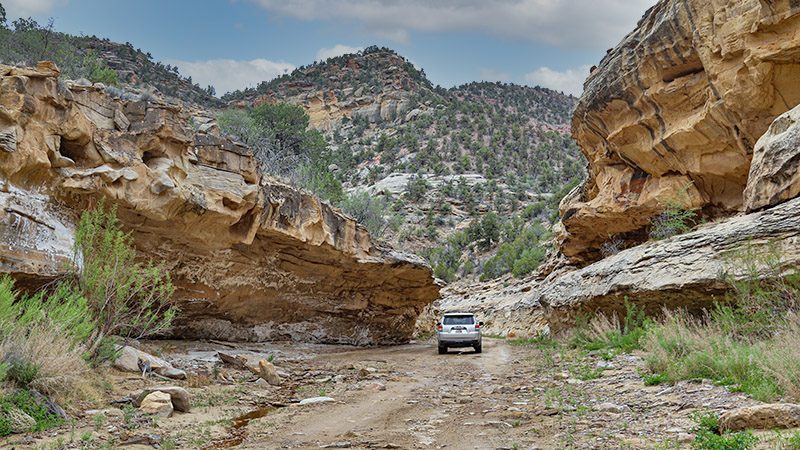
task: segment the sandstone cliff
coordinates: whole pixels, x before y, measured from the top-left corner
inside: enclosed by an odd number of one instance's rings
[[[72,234],[79,211],[102,196],[119,206],[122,222],[132,231],[136,247],[146,256],[164,264],[172,273],[181,314],[176,331],[177,335],[242,340],[290,339],[361,344],[396,343],[409,339],[418,312],[439,295],[430,270],[419,258],[397,253],[372,241],[366,230],[350,218],[311,195],[261,175],[249,150],[218,135],[212,117],[147,96],[127,95],[123,100],[106,94],[101,85],[88,86],[61,82],[56,66],[42,62],[36,69],[0,67],[0,270],[33,285],[59,275],[71,257]]]
[[[702,208],[703,214],[710,217],[728,216],[741,210],[754,146],[776,117],[800,103],[800,5],[793,1],[723,0],[662,0],[647,12],[634,31],[606,55],[587,80],[573,118],[573,134],[589,161],[589,180],[561,204],[564,230],[560,237],[562,253],[581,265],[599,259],[598,248],[612,237],[619,237],[631,244],[643,241],[650,219],[661,211],[664,199],[687,186],[687,206]]]

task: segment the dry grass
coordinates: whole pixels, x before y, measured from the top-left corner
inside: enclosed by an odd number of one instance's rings
[[[47,395],[54,396],[62,396],[73,390],[76,385],[88,373],[88,367],[79,350],[67,336],[58,328],[42,322],[25,329],[17,329],[5,336],[0,343],[0,355],[12,355],[15,360],[23,361],[39,368],[29,386]]]
[[[774,378],[787,396],[796,399],[800,399],[800,316],[796,313],[789,313],[786,322],[770,341],[763,345],[762,354],[760,360],[768,374]]]
[[[623,327],[617,314],[607,315],[603,313],[600,313],[591,318],[585,332],[587,337],[591,338],[593,340],[602,340],[613,333],[622,331]]]

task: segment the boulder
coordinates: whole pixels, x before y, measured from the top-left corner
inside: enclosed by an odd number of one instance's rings
[[[768,130],[757,142],[754,149],[747,184],[744,193],[744,204],[746,211],[752,211],[775,205],[798,196],[800,189],[800,105],[780,116],[773,122]]]
[[[186,375],[185,371],[174,368],[169,362],[130,346],[123,346],[120,351],[120,355],[114,362],[112,366],[121,371],[143,373],[139,365],[139,361],[147,361],[153,372],[166,377],[176,379],[185,379]]]
[[[259,370],[258,375],[270,384],[275,386],[280,385],[282,381],[280,376],[279,376],[275,367],[272,363],[264,359],[261,359],[258,364]]]
[[[800,427],[800,405],[784,403],[775,403],[773,404],[764,404],[739,408],[725,412],[720,416],[719,423],[720,429],[726,431],[738,431],[747,429],[762,430],[784,429]]]
[[[172,415],[174,408],[172,403],[170,394],[164,392],[156,391],[150,393],[143,398],[138,409],[147,414],[159,417],[169,417]]]
[[[316,397],[308,398],[304,399],[299,402],[299,405],[307,405],[314,404],[331,402],[335,401],[333,398],[325,396],[319,396],[321,397]]]
[[[174,410],[176,411],[188,413],[191,409],[191,405],[190,396],[187,390],[181,387],[173,386],[158,386],[147,388],[134,397],[134,405],[141,405],[147,396],[154,392],[159,392],[169,394]]]

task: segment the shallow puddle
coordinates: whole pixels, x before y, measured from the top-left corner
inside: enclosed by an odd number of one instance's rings
[[[251,420],[263,417],[276,410],[277,408],[273,406],[264,406],[237,417],[233,421],[233,428],[238,429],[247,426]]]

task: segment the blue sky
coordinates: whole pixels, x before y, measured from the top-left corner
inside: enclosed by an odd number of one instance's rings
[[[156,59],[175,65],[202,85],[214,84],[218,93],[250,86],[316,60],[375,44],[392,48],[422,68],[434,83],[447,87],[475,80],[502,81],[544,86],[578,95],[589,67],[594,64],[630,30],[654,0],[219,0],[0,0],[11,18],[30,15],[43,22],[52,16],[57,30],[106,37],[150,52]]]

